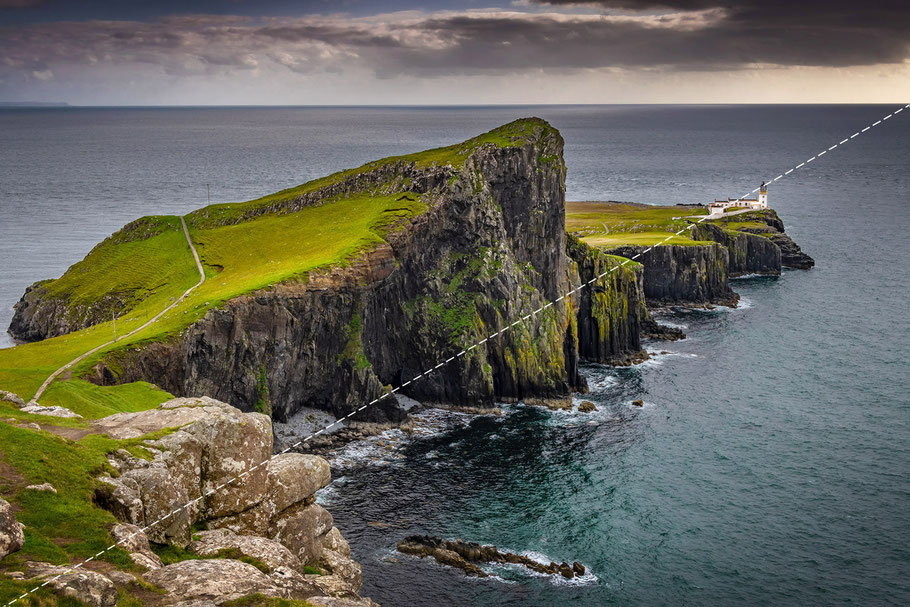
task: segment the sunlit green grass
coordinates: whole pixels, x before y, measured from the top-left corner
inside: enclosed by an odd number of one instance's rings
[[[4,465],[11,466],[22,478],[20,483],[9,477],[0,478],[0,490],[8,501],[23,508],[15,516],[25,527],[26,542],[22,550],[7,557],[1,562],[5,566],[15,566],[27,560],[45,561],[58,564],[90,556],[112,544],[107,528],[116,521],[112,514],[95,506],[93,502],[94,476],[109,468],[105,454],[121,446],[135,445],[138,441],[116,441],[93,435],[74,442],[46,432],[20,428],[0,422],[0,445],[4,446],[0,456]],[[122,550],[112,549],[103,558],[121,566],[127,566],[130,560]],[[24,485],[50,482],[58,493],[25,490]]]
[[[191,286],[199,279],[193,264],[184,263],[190,256],[189,248],[182,230],[179,217],[169,216],[153,216],[134,223],[151,224],[156,234],[149,238],[117,242],[127,237],[122,230],[98,245],[82,260],[72,266],[61,278],[45,283],[45,288],[51,295],[66,298],[71,305],[94,304],[107,295],[122,294],[127,301],[127,311],[144,301],[151,310],[160,310],[175,291],[182,291]]]
[[[663,244],[672,245],[688,245],[711,244],[692,240],[686,231],[679,235],[673,234],[689,225],[685,218],[698,216],[706,214],[705,209],[689,207],[646,205],[603,202],[567,202],[566,207],[566,230],[593,246],[609,248],[625,245],[648,246],[660,243],[669,236],[674,236]]]
[[[87,359],[72,371],[78,376],[107,352],[149,340],[159,340],[175,334],[199,318],[209,309],[239,295],[292,279],[305,279],[309,271],[347,262],[359,253],[380,243],[389,231],[425,210],[425,205],[417,200],[398,200],[401,195],[378,197],[362,196],[336,201],[283,216],[268,215],[239,224],[192,231],[192,238],[206,269],[208,279],[186,299],[152,325],[133,336],[119,341]],[[113,323],[107,322],[81,331],[36,343],[0,350],[0,389],[13,391],[28,400],[48,375],[80,354],[113,338]],[[121,395],[85,382],[68,386],[66,381],[56,381],[42,398],[42,404],[59,404],[88,417],[117,412],[112,402],[122,396],[153,406],[160,400],[138,398],[143,390]],[[121,336],[143,323],[195,282],[191,276],[149,299],[116,323]],[[197,272],[184,237],[184,247],[173,247],[171,264]],[[130,259],[138,275],[155,276],[139,268],[146,262],[143,256],[135,256]],[[157,267],[162,256],[151,256],[151,264]],[[133,248],[132,243],[108,245]],[[141,405],[122,405],[122,411]],[[158,309],[151,309],[151,302],[156,300]],[[156,236],[152,240],[165,238],[169,233]]]

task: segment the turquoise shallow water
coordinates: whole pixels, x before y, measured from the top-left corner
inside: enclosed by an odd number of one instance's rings
[[[672,352],[635,369],[585,368],[599,412],[589,417],[512,406],[502,418],[482,417],[410,444],[391,466],[348,466],[325,499],[364,568],[364,594],[388,605],[584,605],[827,604],[900,605],[910,603],[910,405],[907,357],[910,343],[908,231],[910,227],[910,116],[900,115],[773,186],[769,196],[796,240],[819,263],[813,271],[786,271],[781,278],[737,280],[745,304],[738,310],[674,314],[667,320],[687,326],[688,340],[651,347]],[[743,193],[888,113],[884,107],[659,107],[379,109],[56,110],[0,112],[0,303],[7,309],[31,281],[58,274],[103,237],[140,214],[188,211],[205,201],[204,183],[213,182],[213,201],[245,199],[377,157],[459,140],[521,115],[542,115],[561,130],[566,140],[570,199],[612,199],[648,202],[696,202]],[[513,571],[499,571],[503,580],[478,581],[392,552],[398,539],[416,531],[480,541],[561,560],[580,560],[597,577],[572,585]],[[647,402],[641,410],[628,405],[636,397]]]

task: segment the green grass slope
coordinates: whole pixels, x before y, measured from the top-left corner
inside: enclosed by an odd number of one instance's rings
[[[188,215],[191,236],[204,266],[207,281],[150,327],[103,349],[83,362],[69,374],[75,378],[115,350],[144,342],[169,339],[200,318],[207,310],[237,296],[289,280],[304,280],[311,271],[345,264],[376,245],[428,207],[403,183],[396,184],[399,190],[354,192],[345,196],[326,197],[323,203],[293,212],[253,213],[261,208],[336,184],[344,179],[402,161],[420,166],[441,165],[461,166],[476,147],[489,144],[501,147],[519,146],[553,128],[540,119],[522,119],[503,126],[459,144],[403,156],[386,158],[248,202],[211,205]],[[97,246],[60,278],[43,284],[49,293],[76,306],[89,306],[114,296],[123,305],[115,326],[120,337],[143,324],[199,280],[197,271],[177,217],[155,216],[136,220]],[[108,320],[84,330],[35,343],[0,350],[0,389],[12,391],[28,400],[51,373],[79,355],[114,338],[114,323]],[[153,406],[167,395],[136,388],[141,396],[123,394],[63,375],[42,398],[42,403],[63,405],[90,419],[138,406]],[[126,395],[140,405],[114,404]]]
[[[566,202],[566,230],[590,245],[607,249],[624,245],[650,246],[660,242],[696,220],[690,217],[707,214],[705,209],[693,207],[665,206],[607,202]],[[711,244],[693,240],[686,232],[674,237],[665,243],[669,245],[688,245]],[[689,221],[683,218],[689,216]]]

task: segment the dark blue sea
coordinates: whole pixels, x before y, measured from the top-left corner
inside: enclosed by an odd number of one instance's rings
[[[665,353],[634,369],[585,368],[597,412],[589,416],[512,405],[499,417],[435,416],[436,430],[396,443],[395,452],[367,446],[336,459],[335,482],[321,495],[363,566],[364,594],[387,606],[494,605],[910,605],[910,268],[910,110],[870,130],[773,185],[768,196],[796,241],[817,261],[816,269],[735,281],[741,308],[671,314],[664,320],[685,327],[688,340],[648,345]],[[8,325],[12,305],[30,282],[59,275],[100,240],[139,215],[186,212],[211,202],[245,200],[380,157],[456,142],[518,117],[536,115],[551,121],[565,136],[569,200],[619,200],[661,204],[705,202],[715,197],[740,196],[894,110],[887,106],[548,106],[476,108],[373,108],[56,109],[0,110],[0,325]],[[591,573],[569,583],[512,569],[490,570],[496,576],[479,581],[393,551],[397,541],[412,532],[458,537],[558,561],[581,561]]]

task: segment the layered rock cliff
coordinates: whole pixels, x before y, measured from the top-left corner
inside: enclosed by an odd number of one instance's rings
[[[718,244],[694,244],[690,245],[664,245],[652,248],[641,246],[625,245],[608,250],[611,254],[630,258],[641,255],[635,259],[643,265],[643,289],[647,300],[656,305],[663,305],[683,303],[734,305],[739,298],[729,285],[730,266],[728,249]]]
[[[781,273],[781,250],[774,242],[762,236],[739,231],[725,229],[719,226],[707,223],[702,223],[694,225],[691,231],[692,239],[700,241],[714,241],[725,247],[727,251],[727,273],[730,278],[753,274],[775,276]]]
[[[646,306],[642,265],[623,258],[607,254],[586,244],[570,234],[566,243],[569,257],[573,263],[574,285],[585,285],[594,280],[590,286],[580,289],[575,297],[577,312],[578,354],[583,360],[605,364],[629,364],[642,359],[641,339],[644,328],[651,320]]]
[[[52,295],[47,291],[46,284],[50,281],[39,281],[28,287],[19,302],[14,305],[14,315],[8,330],[15,339],[24,342],[31,342],[61,335],[80,330],[110,319],[113,311],[120,311],[123,305],[121,297],[116,294],[111,295],[90,304],[73,304],[65,298]]]
[[[759,235],[773,242],[781,250],[781,266],[796,269],[809,269],[815,266],[814,259],[804,252],[800,248],[785,231],[784,223],[773,209],[764,209],[764,210],[748,213],[738,217],[742,221],[752,223],[738,228],[740,232]]]
[[[108,353],[95,366],[91,380],[105,384],[147,380],[178,396],[209,396],[285,421],[303,407],[319,408],[341,417],[378,398],[388,385],[402,386],[402,393],[423,403],[490,408],[495,402],[534,399],[564,400],[586,386],[577,368],[580,360],[624,365],[642,359],[642,334],[670,336],[651,321],[644,301],[658,303],[736,304],[728,278],[749,273],[778,274],[781,263],[806,264],[795,245],[786,245],[783,225],[772,211],[734,231],[725,226],[694,226],[692,244],[652,247],[626,245],[601,252],[565,234],[565,172],[562,136],[543,120],[526,118],[451,148],[376,162],[255,201],[207,207],[186,216],[196,233],[226,227],[240,227],[265,217],[278,220],[327,204],[342,205],[354,199],[392,200],[408,209],[381,230],[381,240],[344,259],[257,289],[242,289],[160,335]],[[24,335],[45,336],[76,327],[60,319],[73,312],[35,287],[16,314]],[[400,421],[404,416],[391,398],[356,414],[361,421]],[[175,217],[131,224],[159,226],[153,236],[170,233]],[[131,229],[126,234],[142,242],[143,230]],[[593,287],[562,296],[594,279]],[[78,287],[78,275],[64,276]],[[425,374],[443,360],[446,367]],[[639,256],[635,263],[623,263],[623,258]],[[223,267],[208,267],[216,275]]]
[[[377,397],[385,384],[400,385],[450,356],[457,357],[444,369],[406,387],[405,393],[421,402],[490,407],[497,401],[536,398],[562,399],[585,385],[577,370],[577,341],[574,302],[558,302],[508,331],[465,353],[461,350],[565,294],[572,278],[567,270],[564,224],[564,178],[561,135],[544,122],[533,120],[531,134],[507,147],[486,144],[474,147],[459,166],[385,165],[331,185],[325,196],[354,191],[388,192],[406,175],[407,187],[427,205],[426,211],[386,237],[386,241],[348,265],[310,274],[306,280],[286,283],[230,300],[184,331],[178,338],[122,352],[97,370],[103,382],[149,380],[178,395],[209,395],[251,409],[269,410],[282,421],[303,405],[324,409],[340,416]],[[303,199],[270,210],[282,213],[321,203],[318,194],[308,193]],[[365,411],[360,419],[385,420],[397,416],[393,408],[378,406]],[[627,335],[631,348],[639,349],[633,335]],[[217,222],[218,216],[197,219]]]

